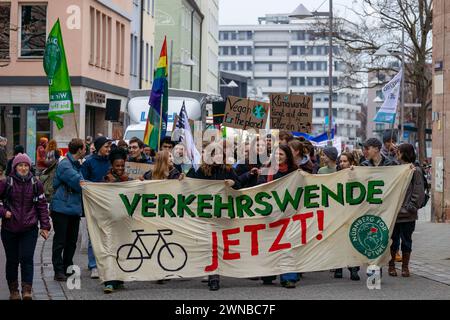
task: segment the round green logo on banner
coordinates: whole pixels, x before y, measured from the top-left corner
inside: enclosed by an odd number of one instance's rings
[[[355,220],[351,226],[349,236],[353,246],[359,252],[371,260],[382,255],[388,247],[389,239],[389,230],[386,224],[380,217],[372,215],[365,215]]]
[[[44,54],[44,69],[48,77],[49,85],[53,85],[53,80],[61,64],[61,51],[58,42],[57,38],[52,38],[47,41]]]

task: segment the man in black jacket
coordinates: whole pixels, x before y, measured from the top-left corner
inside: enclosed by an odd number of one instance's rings
[[[367,160],[360,164],[363,166],[376,166],[374,167],[383,166],[387,166],[398,165],[395,159],[384,156],[381,152],[382,147],[382,143],[376,138],[370,138],[364,143],[364,147],[367,151]]]

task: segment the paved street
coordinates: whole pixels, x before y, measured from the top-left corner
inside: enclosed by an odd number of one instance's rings
[[[260,281],[254,281],[247,279],[223,278],[221,283],[222,289],[217,292],[208,291],[206,283],[202,283],[200,279],[178,280],[172,280],[162,285],[151,282],[139,282],[126,284],[126,289],[118,291],[110,295],[103,294],[102,287],[98,280],[90,280],[87,268],[87,254],[86,249],[79,246],[74,262],[82,268],[81,290],[69,290],[66,286],[54,281],[51,263],[51,240],[45,241],[39,240],[35,256],[35,276],[34,291],[35,299],[44,300],[50,299],[54,300],[129,299],[133,300],[146,299],[224,299],[228,300],[241,299],[374,299],[450,299],[450,248],[447,243],[450,236],[450,224],[438,224],[426,222],[429,218],[429,210],[425,210],[421,215],[415,232],[413,236],[414,245],[411,265],[412,277],[408,279],[400,277],[394,278],[385,275],[382,279],[381,290],[367,290],[365,272],[360,272],[363,281],[356,282],[350,281],[348,271],[344,270],[344,279],[334,279],[333,274],[328,271],[324,272],[306,273],[296,289],[290,290],[281,287],[277,284],[269,288],[261,285]],[[3,277],[0,281],[0,299],[7,299],[8,295],[3,276],[4,272],[4,253],[2,248],[0,256],[0,273]]]

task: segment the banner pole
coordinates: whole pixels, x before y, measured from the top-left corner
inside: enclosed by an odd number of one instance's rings
[[[74,107],[74,111],[73,114],[75,127],[76,133],[76,137],[79,138],[80,138],[78,128],[76,116],[75,109]]]

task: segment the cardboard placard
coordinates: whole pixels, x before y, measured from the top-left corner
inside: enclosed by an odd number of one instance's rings
[[[248,99],[231,96],[228,96],[226,100],[225,112],[222,126],[245,130],[249,128],[258,129],[265,129],[269,107],[268,103]]]
[[[152,164],[141,163],[131,162],[125,162],[125,172],[129,177],[133,179],[137,179],[143,175],[154,167]]]
[[[312,113],[313,109],[312,102],[312,97],[308,96],[280,93],[270,94],[271,117],[270,117],[272,129],[277,129],[289,131],[293,131],[306,133],[310,133],[312,129]]]

